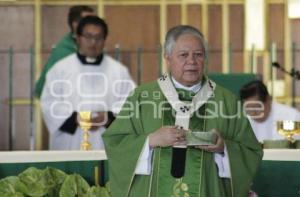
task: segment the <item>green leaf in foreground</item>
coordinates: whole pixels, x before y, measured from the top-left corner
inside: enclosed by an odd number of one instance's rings
[[[104,187],[94,186],[92,187],[91,187],[88,191],[86,196],[84,197],[110,197],[109,191]]]
[[[10,176],[0,180],[0,196],[3,197],[24,197],[24,195],[18,191],[18,185],[20,185],[20,182],[18,177],[14,176]]]
[[[71,174],[73,175],[68,175],[65,179],[65,180],[60,190],[59,197],[84,197],[90,187],[89,185],[80,175],[76,174]]]

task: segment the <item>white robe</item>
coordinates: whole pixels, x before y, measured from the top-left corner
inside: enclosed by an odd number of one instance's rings
[[[79,150],[82,139],[83,132],[78,126],[74,134],[64,132],[59,129],[75,110],[76,112],[83,111],[111,111],[116,114],[120,109],[130,92],[135,86],[126,67],[109,56],[105,54],[100,65],[83,65],[78,58],[76,54],[72,54],[56,63],[47,74],[45,86],[41,98],[41,103],[44,119],[50,133],[49,149],[54,150]],[[97,131],[91,131],[89,140],[92,145],[92,149],[104,149],[103,141],[101,136],[105,129],[102,125]]]
[[[287,120],[296,121],[300,121],[300,112],[293,108],[286,105],[280,104],[281,103],[272,102],[271,110],[269,115],[267,119],[263,122],[257,122],[249,118],[250,123],[252,127],[258,141],[262,143],[265,140],[279,140],[284,139],[284,136],[280,135],[277,131],[277,127],[276,122],[279,121]],[[299,136],[295,136],[295,138],[299,138]]]

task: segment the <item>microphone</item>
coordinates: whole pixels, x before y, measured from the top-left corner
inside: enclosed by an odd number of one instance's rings
[[[171,175],[175,178],[180,178],[184,176],[185,170],[186,154],[187,148],[177,147],[173,147],[172,150],[172,156],[171,171]]]
[[[296,79],[300,79],[300,71],[296,70],[293,68],[292,67],[291,76],[292,76],[296,78]]]
[[[272,66],[277,68],[281,68],[280,64],[277,62],[272,62]]]
[[[272,66],[287,74],[288,74],[293,77],[293,74],[290,72],[289,72],[282,67],[280,65],[278,62],[272,62]]]
[[[295,79],[300,79],[300,71],[296,70],[293,68],[292,67],[291,72],[289,72],[282,67],[280,65],[278,62],[272,62],[272,66],[289,75],[292,77],[297,78]]]

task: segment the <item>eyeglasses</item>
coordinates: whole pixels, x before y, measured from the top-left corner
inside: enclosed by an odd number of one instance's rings
[[[90,34],[82,34],[81,36],[85,38],[88,42],[93,43],[91,42],[95,41],[95,43],[99,43],[99,42],[103,41],[104,38],[101,36],[94,35]]]

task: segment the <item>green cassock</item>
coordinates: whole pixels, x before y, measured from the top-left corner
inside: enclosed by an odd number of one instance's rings
[[[113,197],[124,197],[128,196],[139,197],[182,197],[227,197],[231,196],[238,197],[244,197],[248,196],[249,189],[262,158],[262,150],[254,135],[250,125],[246,117],[239,112],[239,105],[235,96],[230,92],[222,87],[217,85],[214,90],[214,95],[192,115],[189,125],[189,129],[193,131],[208,131],[212,129],[217,129],[221,134],[225,141],[228,153],[231,174],[231,178],[220,178],[218,174],[218,169],[215,163],[214,157],[214,153],[207,152],[191,147],[187,148],[185,171],[184,177],[175,180],[170,173],[172,152],[172,147],[156,148],[153,151],[151,175],[136,175],[135,170],[145,142],[148,135],[163,126],[175,124],[174,111],[163,94],[157,82],[139,86],[127,100],[117,118],[109,128],[103,135],[104,142],[109,165],[109,178],[111,185],[111,193]],[[190,101],[192,95],[186,91],[176,89],[180,100]],[[203,86],[209,80],[204,80]],[[218,107],[214,104],[217,103]]]
[[[52,50],[47,62],[44,66],[41,73],[39,78],[35,86],[35,96],[39,98],[41,96],[45,82],[46,77],[47,73],[53,66],[56,62],[69,55],[76,52],[77,50],[77,46],[75,41],[73,37],[71,32],[64,35],[64,36],[56,45]]]

